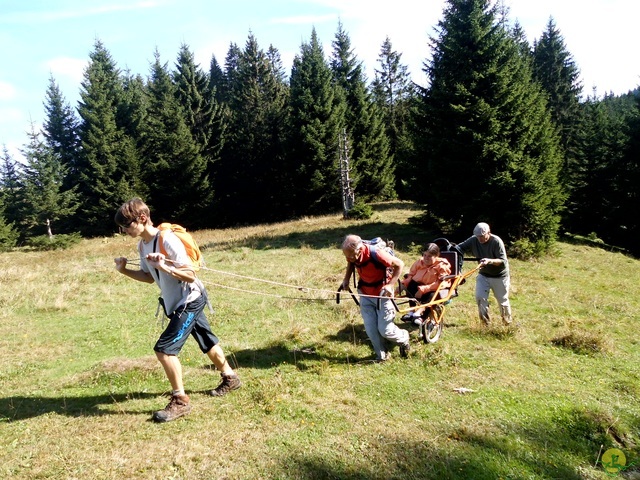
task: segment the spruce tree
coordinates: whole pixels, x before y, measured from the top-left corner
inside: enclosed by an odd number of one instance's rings
[[[618,127],[608,113],[605,104],[593,97],[587,99],[582,107],[584,114],[584,122],[579,136],[580,146],[583,153],[573,169],[572,186],[571,194],[567,200],[567,213],[563,226],[572,233],[588,235],[604,231],[607,225],[612,206],[611,190],[612,180],[608,166],[613,162],[619,162],[622,154],[620,148],[613,148],[616,142],[616,131]]]
[[[545,31],[540,39],[534,43],[533,55],[534,77],[542,86],[547,96],[547,104],[553,120],[559,130],[561,145],[563,149],[564,161],[560,179],[563,185],[570,193],[573,189],[572,182],[575,171],[577,158],[581,155],[578,149],[578,135],[581,128],[581,111],[579,103],[582,90],[582,86],[579,78],[580,72],[565,44],[564,40],[552,17],[548,23]]]
[[[525,32],[521,24],[517,20],[511,32],[511,34],[517,45],[519,45],[522,57],[525,59],[529,59],[532,63],[533,59],[533,53]]]
[[[221,96],[223,100],[223,103],[228,103],[229,99],[229,91],[231,87],[235,82],[235,77],[238,71],[240,58],[242,51],[238,45],[234,43],[231,43],[225,58],[224,77],[224,81],[220,83],[222,87],[221,92]]]
[[[208,86],[209,94],[213,96],[216,102],[219,104],[225,103],[226,97],[225,98],[226,90],[226,80],[224,72],[214,55],[212,55],[209,71],[209,82]]]
[[[347,106],[345,122],[347,134],[351,141],[351,148],[350,152],[353,184],[356,196],[365,201],[389,199],[395,197],[395,181],[389,143],[384,124],[382,112],[374,102],[367,86],[363,66],[354,54],[348,34],[340,22],[333,43],[333,52],[331,60],[331,66],[336,84],[343,89]]]
[[[638,244],[638,238],[640,234],[640,222],[638,218],[638,207],[640,207],[640,89],[634,92],[615,98],[611,98],[607,103],[613,117],[623,125],[618,129],[618,139],[625,141],[622,146],[617,145],[622,153],[620,160],[608,163],[609,176],[612,180],[611,199],[613,205],[610,214],[610,223],[602,233],[602,238],[606,239],[611,243],[624,247],[636,255],[640,255],[640,248]]]
[[[79,149],[78,120],[73,110],[66,101],[53,77],[50,76],[44,104],[46,116],[43,126],[43,134],[47,143],[59,157],[67,173],[63,182],[63,188],[68,191],[79,181],[79,169],[78,165],[80,153]]]
[[[214,56],[212,56],[208,81],[207,95],[210,100],[215,106],[214,119],[211,128],[211,136],[209,140],[208,148],[211,158],[215,160],[210,166],[215,172],[215,162],[219,161],[224,144],[227,131],[229,114],[228,109],[228,88],[225,74]]]
[[[622,247],[629,248],[636,241],[627,236],[632,227],[634,215],[633,211],[637,210],[637,184],[638,164],[630,150],[634,133],[633,125],[638,116],[635,98],[631,95],[616,97],[612,95],[599,99],[594,95],[581,104],[583,111],[583,125],[579,133],[581,156],[575,166],[572,180],[573,188],[567,207],[569,212],[563,224],[570,232],[589,236],[594,235],[608,243]]]
[[[432,39],[433,55],[425,69],[432,83],[424,92],[416,124],[419,128],[416,137],[422,140],[418,147],[416,161],[418,176],[411,192],[417,200],[426,205],[431,216],[438,221],[442,229],[461,236],[469,234],[477,221],[485,221],[510,244],[517,241],[524,250],[523,254],[542,253],[556,237],[564,197],[558,179],[561,162],[557,135],[548,113],[541,88],[533,80],[529,63],[523,60],[521,50],[488,0],[449,0],[437,30],[437,37]]]
[[[140,194],[142,185],[138,174],[140,170],[139,159],[135,140],[128,135],[122,123],[123,95],[123,82],[120,72],[110,54],[99,39],[90,55],[90,63],[85,71],[80,93],[81,99],[78,110],[81,120],[79,131],[82,151],[79,164],[79,193],[83,201],[80,207],[77,228],[86,236],[104,235],[114,232],[113,215],[115,210],[123,201]]]
[[[210,225],[211,211],[214,194],[212,187],[212,177],[215,163],[219,161],[223,128],[222,110],[211,91],[209,78],[195,62],[194,55],[184,43],[179,52],[172,77],[176,88],[176,96],[185,120],[199,154],[192,158],[192,163],[189,167],[189,171],[193,178],[193,193],[197,193],[184,208],[193,210],[193,221],[197,218],[199,222]]]
[[[640,255],[640,248],[638,241],[640,234],[640,221],[638,217],[638,208],[640,204],[640,89],[636,89],[634,97],[636,105],[636,109],[628,118],[629,141],[626,148],[620,170],[621,183],[618,189],[618,200],[619,208],[616,213],[616,225],[620,226],[620,243],[636,255]]]
[[[194,140],[183,109],[179,102],[179,97],[176,93],[177,88],[172,79],[167,64],[161,63],[159,54],[156,50],[147,85],[148,107],[142,130],[141,152],[145,162],[142,175],[149,190],[148,202],[154,211],[154,222],[159,223],[164,221],[177,222],[189,228],[199,227],[203,211],[211,205],[212,193],[205,169],[205,164],[200,153],[201,148]]]
[[[0,251],[8,251],[15,247],[19,238],[19,233],[14,229],[15,225],[7,218],[17,218],[16,214],[10,214],[12,210],[17,213],[18,207],[15,197],[16,197],[19,183],[16,161],[12,158],[5,144],[3,150],[0,160]]]
[[[49,225],[54,232],[58,222],[67,218],[74,214],[80,202],[74,189],[64,190],[63,181],[67,172],[59,155],[48,145],[44,142],[39,133],[32,127],[29,137],[29,142],[22,152],[25,158],[25,164],[22,172],[19,214],[20,218],[17,225],[23,238],[47,234]]]
[[[411,119],[411,110],[415,102],[417,93],[409,72],[408,67],[401,62],[402,54],[394,50],[390,38],[386,37],[381,49],[378,59],[379,68],[375,69],[375,77],[372,83],[372,90],[375,102],[382,111],[384,124],[390,143],[390,155],[393,159],[396,182],[395,190],[401,197],[405,196],[406,186],[415,175],[412,169],[413,165],[409,160],[413,146],[409,126]]]
[[[340,134],[345,125],[346,104],[342,90],[334,85],[332,72],[325,58],[323,50],[314,28],[309,42],[302,44],[301,51],[294,59],[290,80],[291,94],[291,108],[288,127],[289,133],[288,168],[292,174],[291,193],[291,203],[292,213],[296,215],[325,213],[340,210],[342,203],[340,179],[338,169],[338,142]]]
[[[118,116],[117,123],[122,126],[125,133],[133,139],[137,143],[142,136],[141,125],[144,123],[147,112],[148,104],[145,81],[139,74],[135,75],[126,74],[122,76],[122,99],[118,109]]]
[[[265,54],[268,61],[267,65],[269,66],[270,73],[275,81],[278,88],[284,90],[284,93],[288,94],[288,80],[279,50],[271,44],[270,44]]]
[[[0,165],[0,205],[2,205],[2,213],[5,220],[6,224],[13,225],[17,224],[21,217],[22,203],[22,190],[23,192],[22,174],[23,164],[16,161],[11,155],[5,144],[3,147],[3,153]]]
[[[221,139],[221,133],[222,111],[215,97],[215,93],[211,87],[210,79],[195,62],[194,55],[184,43],[180,50],[176,64],[176,69],[173,75],[173,80],[176,85],[176,94],[185,116],[185,120],[191,131],[194,140],[199,146],[204,160],[209,163],[215,163],[219,158]]]
[[[282,165],[284,150],[284,126],[288,90],[283,78],[279,54],[272,46],[268,55],[260,48],[255,37],[250,33],[244,49],[238,57],[235,71],[228,85],[229,127],[226,134],[221,164],[216,177],[220,201],[218,216],[227,223],[241,222],[250,223],[282,219],[284,215],[282,193]],[[261,208],[254,208],[257,197]]]
[[[7,222],[2,211],[2,206],[0,203],[0,252],[4,252],[9,251],[17,245],[19,237],[18,232],[14,229],[14,225]]]

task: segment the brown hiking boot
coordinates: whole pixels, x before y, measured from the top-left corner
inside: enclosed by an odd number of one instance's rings
[[[162,410],[154,412],[152,419],[156,422],[168,422],[176,419],[189,413],[191,409],[190,400],[187,394],[183,395],[173,395],[168,405]]]
[[[502,320],[505,325],[510,325],[512,322],[512,317],[511,310],[510,306],[501,306],[501,312]]]
[[[405,342],[407,343],[403,343],[399,345],[400,352],[400,356],[405,359],[409,357],[409,353],[411,348],[410,345],[410,341]]]
[[[226,375],[221,373],[222,380],[220,384],[215,389],[210,391],[209,394],[213,396],[223,396],[230,392],[230,391],[238,389],[242,384],[239,378],[236,374]]]

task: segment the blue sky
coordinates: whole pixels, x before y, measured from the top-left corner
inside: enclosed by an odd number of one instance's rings
[[[44,101],[49,78],[52,74],[70,105],[76,108],[83,71],[97,38],[103,42],[120,69],[147,76],[154,52],[157,48],[163,61],[173,67],[180,45],[187,44],[205,71],[213,54],[222,66],[231,42],[243,48],[251,31],[262,49],[272,45],[280,51],[287,73],[302,43],[308,42],[314,26],[328,57],[339,20],[350,37],[355,53],[367,69],[369,79],[373,78],[381,45],[387,35],[417,83],[425,83],[421,65],[429,55],[428,40],[436,24],[442,17],[445,0],[251,0],[0,0],[0,145],[6,145],[13,157],[19,160],[32,123],[39,129],[44,119]],[[554,19],[581,73],[585,94],[592,94],[594,86],[599,97],[609,92],[622,94],[640,85],[640,57],[637,53],[640,35],[635,23],[640,15],[640,3],[636,0],[504,0],[512,23],[517,20],[524,28],[530,42],[540,37],[550,17]]]

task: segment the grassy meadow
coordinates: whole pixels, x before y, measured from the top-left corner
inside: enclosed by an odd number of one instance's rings
[[[157,286],[135,282],[114,271],[114,256],[136,257],[135,240],[125,236],[86,240],[66,251],[0,253],[0,478],[19,479],[321,479],[387,480],[394,479],[576,479],[640,478],[640,350],[637,330],[640,313],[640,262],[622,254],[575,242],[559,242],[553,254],[536,261],[511,260],[514,323],[510,328],[500,325],[494,298],[491,302],[495,322],[487,328],[478,322],[473,294],[475,278],[470,278],[447,309],[443,334],[436,344],[420,344],[416,327],[403,324],[412,334],[412,355],[404,360],[394,348],[390,362],[375,364],[357,307],[347,294],[338,305],[334,298],[346,265],[338,246],[346,233],[391,238],[407,269],[419,254],[419,246],[434,237],[408,222],[418,212],[411,204],[396,202],[377,205],[370,221],[344,221],[339,214],[261,226],[195,232],[208,266],[198,274],[208,288],[215,313],[208,318],[245,385],[222,399],[206,395],[220,380],[191,338],[181,354],[187,393],[192,397],[193,413],[170,424],[153,424],[150,413],[165,406],[169,385],[152,349],[164,322],[156,318]],[[625,469],[608,473],[602,463],[603,454],[614,447],[626,455]]]

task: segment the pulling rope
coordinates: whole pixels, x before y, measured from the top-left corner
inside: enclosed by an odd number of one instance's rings
[[[336,302],[339,303],[339,296],[342,289],[341,287],[336,290],[317,289],[317,288],[288,284],[235,273],[205,267],[201,267],[202,270],[205,270],[220,274],[253,281],[294,289],[305,292],[309,292],[313,291],[330,295],[336,295]],[[251,292],[259,295],[263,295],[282,298],[317,301],[329,301],[333,299],[319,298],[287,297],[285,296],[260,292]],[[361,297],[365,297],[381,299],[387,299],[387,296],[378,296],[362,294],[357,294]],[[245,292],[250,292],[247,290],[239,289],[219,284],[210,283],[213,285]],[[358,305],[354,294],[349,288],[349,292]]]
[[[240,292],[271,297],[275,298],[292,300],[315,301],[321,302],[330,300],[332,299],[318,298],[296,297],[270,293],[247,290],[216,283],[207,281],[201,281],[206,286],[212,286],[219,287]]]
[[[201,280],[204,284],[241,292],[246,293],[283,299],[313,301],[334,301],[334,294],[336,303],[339,303],[339,297],[342,287],[335,290],[329,290],[290,284],[268,280],[264,279],[210,268],[203,266],[199,269],[219,274],[247,280],[269,284],[282,287],[295,289],[302,292],[314,292],[326,294],[332,296],[332,298],[318,298],[296,297],[248,290],[212,282]],[[362,294],[353,292],[349,289],[350,294],[354,300],[358,304],[356,296],[379,299],[388,299],[388,296],[379,296]],[[131,260],[127,259],[127,264],[136,265],[140,265],[139,260]],[[165,262],[172,263],[176,263],[175,261],[165,258]]]
[[[309,291],[313,290],[321,292],[326,292],[325,290],[306,287],[288,284],[267,280],[249,276],[228,272],[223,271],[209,268],[204,266],[200,269],[213,272],[238,278],[250,280],[270,284],[290,288],[294,288],[301,291]]]

